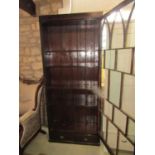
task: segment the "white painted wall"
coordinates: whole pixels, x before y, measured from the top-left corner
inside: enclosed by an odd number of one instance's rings
[[[89,12],[106,11],[111,9],[118,4],[124,0],[72,0],[72,4],[71,11],[72,13],[85,12]]]
[[[63,0],[63,8],[60,8],[58,11],[59,14],[64,14],[71,13],[72,0]]]
[[[106,12],[111,9],[117,5],[124,0],[63,0],[63,8],[59,9],[59,14],[74,13],[95,12]]]

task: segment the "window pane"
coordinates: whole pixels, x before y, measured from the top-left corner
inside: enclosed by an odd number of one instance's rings
[[[128,75],[124,75],[123,87],[122,100],[122,110],[124,111],[133,118],[135,117],[135,77],[133,76]]]
[[[132,49],[121,49],[123,50],[118,50],[117,61],[117,70],[120,71],[130,73],[131,69],[131,65],[132,53]]]
[[[113,103],[118,107],[119,107],[120,98],[120,94],[121,82],[121,73],[113,71],[110,71],[110,93],[109,100]]]

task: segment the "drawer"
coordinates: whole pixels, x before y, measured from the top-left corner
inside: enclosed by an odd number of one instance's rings
[[[95,145],[99,145],[99,137],[96,135],[81,134],[73,133],[50,133],[49,136],[49,141],[54,142],[60,142],[69,143],[82,144]]]
[[[89,134],[91,135],[76,135],[75,137],[75,141],[78,143],[86,144],[95,145],[99,145],[99,137],[97,135],[93,135]]]
[[[50,133],[49,135],[50,141],[60,142],[73,143],[74,141],[74,136],[70,134],[62,133]]]

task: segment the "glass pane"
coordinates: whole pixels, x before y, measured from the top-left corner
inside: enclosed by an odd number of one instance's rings
[[[125,134],[126,124],[126,118],[127,118],[121,111],[116,108],[115,107],[114,114],[114,122]]]
[[[134,150],[134,146],[120,133],[119,134],[119,148],[118,155],[133,155]]]
[[[111,104],[107,101],[105,100],[104,108],[104,112],[107,117],[108,115],[108,118],[112,119],[112,104]]]
[[[117,142],[117,135],[118,131],[116,127],[110,122],[108,122],[108,133],[107,142],[110,148],[113,150],[114,154],[116,154]]]
[[[128,127],[128,131],[127,135],[129,139],[131,139],[134,143],[135,139],[135,123],[130,119],[129,118]]]
[[[109,94],[110,92],[109,100],[118,107],[119,107],[120,100],[120,96],[121,82],[121,73],[120,72],[110,71],[110,90]]]
[[[122,50],[118,50],[117,61],[117,70],[124,72],[130,73],[131,69],[131,65],[132,53],[132,49],[120,49]]]
[[[133,6],[134,2],[131,2],[131,3],[120,9],[121,14],[125,24],[125,26],[127,26],[127,22],[131,11]]]
[[[111,38],[112,42],[111,47],[114,48],[123,48],[123,40],[124,42],[123,38],[124,40],[123,26],[120,14],[121,13],[117,12],[117,17],[116,15],[115,23],[113,29],[112,36],[112,40]]]
[[[112,69],[114,69],[115,65],[115,50],[107,50],[105,54],[106,55],[105,60],[105,68]]]
[[[117,13],[116,12],[112,12],[107,18],[108,24],[109,22],[110,30],[112,29],[112,25],[117,15]]]
[[[108,25],[106,21],[103,26],[102,35],[102,49],[108,49],[109,47],[109,34]]]
[[[123,87],[122,100],[122,110],[124,111],[133,118],[135,117],[135,77],[133,76],[128,75],[124,75]]]
[[[127,29],[127,34],[126,47],[134,47],[135,45],[135,18],[134,11],[133,11],[130,22],[129,21],[128,31]]]

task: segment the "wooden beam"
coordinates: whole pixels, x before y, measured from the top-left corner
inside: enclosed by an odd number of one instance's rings
[[[27,12],[31,15],[34,16],[36,15],[36,7],[34,2],[32,1],[34,0],[19,0],[19,8]]]

